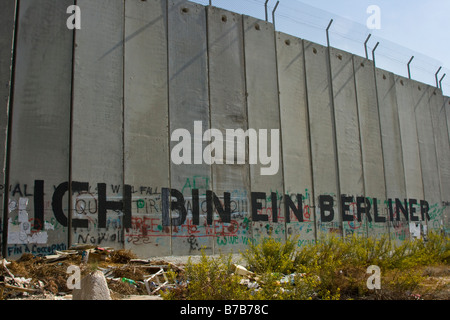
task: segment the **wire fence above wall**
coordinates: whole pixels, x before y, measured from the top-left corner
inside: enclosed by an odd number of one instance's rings
[[[272,23],[275,17],[276,30],[310,41],[327,46],[326,29],[332,19],[333,22],[329,29],[330,46],[365,57],[367,48],[368,58],[372,59],[372,53],[376,45],[376,63],[377,67],[433,86],[440,87],[444,94],[450,94],[450,71],[438,60],[378,36],[376,30],[371,30],[365,25],[304,3],[299,0],[292,1],[263,0],[194,0],[192,1],[204,5],[210,5],[261,19],[266,19]]]

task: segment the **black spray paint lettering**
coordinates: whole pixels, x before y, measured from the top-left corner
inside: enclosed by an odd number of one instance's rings
[[[108,201],[106,193],[106,184],[99,183],[97,186],[98,192],[98,228],[106,228],[106,218],[108,210],[121,211],[123,212],[123,224],[124,228],[132,228],[131,217],[131,205],[132,201],[131,190],[131,186],[127,185],[124,186],[124,193],[122,201]],[[69,190],[69,182],[64,182],[55,188],[52,198],[52,208],[55,218],[62,226],[67,227],[68,225],[68,219],[63,210],[63,197]],[[38,221],[43,221],[44,215],[44,181],[36,179],[34,187],[34,203],[35,219],[42,219]],[[89,191],[89,183],[83,182],[72,182],[71,187],[73,193],[78,192]],[[88,228],[88,220],[82,219],[72,219],[72,228]],[[42,228],[42,224],[40,224],[39,228]]]
[[[132,186],[124,185],[122,201],[108,201],[106,183],[97,183],[98,197],[98,228],[106,228],[108,211],[121,211],[123,215],[123,227],[127,229],[132,228]],[[366,215],[368,222],[386,223],[386,217],[380,216],[378,208],[378,198],[356,197],[356,218],[351,214],[350,205],[355,203],[354,196],[342,195],[340,199],[340,210],[342,221],[356,221],[361,222]],[[387,205],[389,221],[400,221],[402,214],[406,221],[421,221],[431,220],[429,213],[429,204],[426,200],[408,199],[387,199]],[[188,212],[183,194],[178,190],[174,189],[162,188],[161,193],[162,222],[164,226],[180,226],[186,222]],[[207,224],[212,226],[214,212],[218,212],[221,223],[231,223],[231,193],[224,192],[223,204],[217,195],[212,191],[207,190],[206,194],[207,214]],[[272,213],[272,222],[278,223],[278,203],[284,200],[285,222],[290,223],[290,214],[292,211],[299,222],[303,222],[303,195],[297,193],[296,198],[297,206],[289,194],[279,199],[277,194],[272,192],[270,198]],[[54,191],[51,205],[55,218],[62,226],[67,227],[69,223],[68,218],[63,211],[63,197],[69,190],[69,182],[64,182],[57,186]],[[263,202],[267,201],[267,194],[262,192],[251,192],[251,219],[255,222],[269,222],[269,215],[259,213],[263,208]],[[319,195],[318,202],[321,222],[331,222],[335,220],[335,201],[332,195]],[[38,221],[44,221],[44,180],[35,180],[34,185],[34,218]],[[198,189],[192,189],[192,213],[194,225],[200,225],[200,198]],[[72,194],[76,193],[89,192],[89,183],[83,182],[72,182],[70,186]],[[71,220],[73,228],[88,228],[88,220],[75,218]],[[34,225],[34,229],[41,229],[43,224]],[[12,193],[13,197],[16,192],[17,186]],[[416,214],[419,208],[420,217]]]

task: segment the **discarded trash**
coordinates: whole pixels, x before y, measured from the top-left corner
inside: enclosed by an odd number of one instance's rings
[[[234,265],[235,267],[235,274],[243,276],[253,276],[254,274],[254,273],[248,270],[244,267],[240,265]]]
[[[176,287],[176,283],[170,284],[166,274],[168,270],[179,272],[183,270],[182,266],[174,265],[163,260],[139,259],[129,250],[120,249],[116,250],[111,248],[88,245],[73,246],[68,250],[55,251],[51,255],[39,257],[29,253],[24,254],[16,261],[9,261],[0,258],[0,299],[11,299],[38,294],[43,297],[51,296],[56,297],[62,294],[66,296],[72,294],[72,290],[67,287],[67,268],[72,265],[79,266],[83,274],[92,272],[92,266],[104,277],[108,285],[117,298],[129,295],[157,295],[160,290],[164,290],[170,287]]]
[[[285,284],[289,284],[294,285],[295,283],[295,278],[301,277],[302,279],[306,274],[304,273],[292,273],[292,274],[284,276],[284,277],[280,279],[280,283]]]
[[[154,274],[149,278],[145,280],[144,281],[146,288],[149,294],[150,295],[151,295],[157,292],[169,283],[168,279],[166,275],[166,272],[161,268],[158,272]],[[151,290],[149,283],[149,282],[154,279],[155,279],[156,283],[153,285],[156,286],[156,289]],[[162,276],[165,282],[161,283],[160,276]]]
[[[126,278],[122,277],[121,280],[123,282],[133,285],[137,285],[136,281]]]
[[[256,281],[252,281],[249,279],[242,279],[240,282],[241,285],[245,285],[248,289],[257,289],[261,286]]]

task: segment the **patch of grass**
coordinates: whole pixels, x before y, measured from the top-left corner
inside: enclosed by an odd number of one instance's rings
[[[179,286],[177,290],[169,290],[161,295],[167,300],[177,299],[182,297],[188,300],[223,300],[246,299],[244,287],[240,285],[241,277],[234,274],[234,266],[231,259],[231,255],[227,256],[221,255],[217,258],[209,257],[202,251],[200,262],[193,264],[190,258],[187,265],[182,280],[186,283]],[[169,275],[173,282],[176,278],[173,274]]]
[[[284,243],[271,238],[265,239],[259,244],[249,244],[248,249],[241,253],[248,269],[255,273],[254,277],[245,278],[234,274],[234,268],[230,257],[222,256],[218,258],[207,257],[203,252],[200,262],[195,264],[189,261],[184,273],[178,275],[177,280],[183,284],[163,294],[165,299],[222,300],[247,300],[256,299],[260,300],[289,299],[301,300],[314,299],[328,300],[333,299],[417,299],[447,296],[436,292],[447,286],[424,286],[425,281],[430,275],[433,266],[437,266],[446,273],[449,269],[450,238],[431,233],[426,240],[405,241],[400,244],[395,244],[386,237],[374,238],[351,237],[343,238],[332,236],[322,238],[316,243],[305,246],[300,249],[296,248],[296,239],[289,239]],[[381,278],[382,286],[381,290],[370,291],[367,287],[367,268],[372,265],[377,265],[382,269]]]

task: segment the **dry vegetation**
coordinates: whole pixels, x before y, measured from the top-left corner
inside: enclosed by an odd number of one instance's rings
[[[249,245],[249,249],[241,253],[246,268],[251,272],[247,275],[239,274],[230,254],[210,257],[203,254],[198,262],[189,261],[184,265],[172,266],[169,270],[168,275],[172,285],[158,293],[165,299],[180,300],[249,300],[253,299],[262,300],[284,299],[297,300],[345,300],[349,299],[372,300],[450,300],[450,242],[448,237],[430,234],[427,241],[417,240],[404,242],[396,247],[386,239],[332,238],[323,239],[315,245],[310,245],[297,249],[293,239],[281,244],[273,239],[267,239],[258,245]],[[46,258],[25,254],[17,261],[11,261],[7,268],[16,278],[21,277],[31,280],[28,287],[38,288],[39,293],[45,293],[55,295],[70,294],[67,284],[67,268],[71,265],[79,265],[83,276],[99,268],[108,274],[107,279],[113,299],[119,299],[131,295],[147,295],[148,293],[143,281],[162,264],[171,265],[163,261],[153,261],[145,267],[131,260],[138,258],[129,250],[112,250],[102,259],[83,262],[80,254],[72,255],[59,261],[49,262]],[[368,290],[366,283],[368,278],[367,269],[371,264],[381,267],[381,290]],[[8,275],[4,268],[0,273],[0,299],[22,298],[25,293],[2,286],[2,281]],[[131,283],[120,280],[129,279]]]

